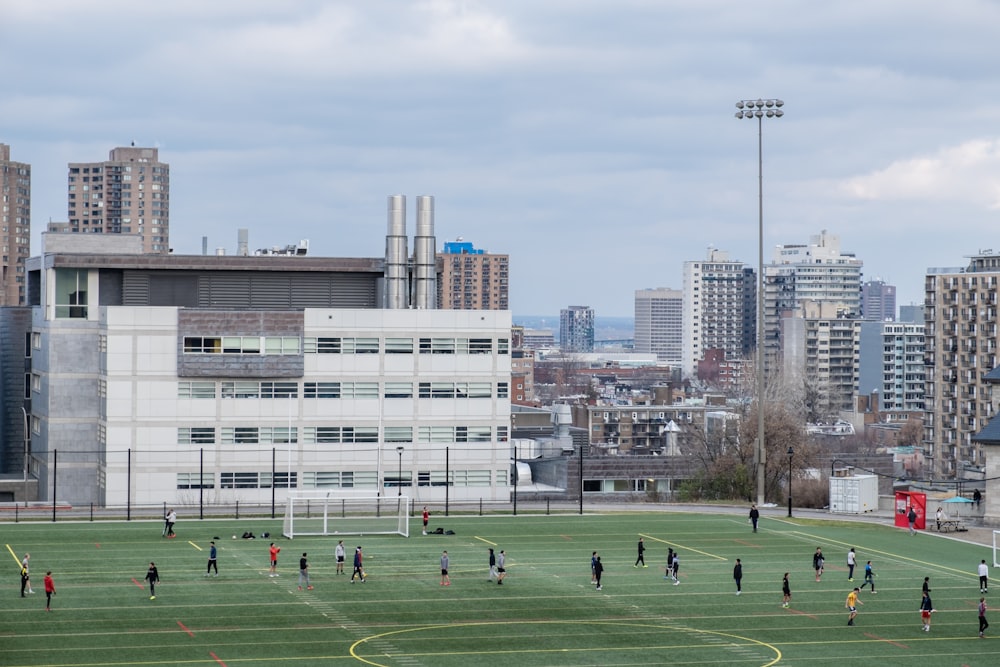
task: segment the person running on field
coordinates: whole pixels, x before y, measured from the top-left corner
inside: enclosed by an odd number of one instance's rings
[[[850,626],[855,626],[854,620],[857,615],[857,605],[863,604],[858,598],[859,588],[855,587],[848,595],[846,600],[845,607],[849,609],[849,617],[847,625]]]
[[[860,587],[862,590],[867,585],[871,584],[871,590],[872,594],[876,594],[872,563],[869,559],[865,565],[864,576],[864,581]]]

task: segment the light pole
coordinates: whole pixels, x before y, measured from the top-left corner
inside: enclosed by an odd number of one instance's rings
[[[787,451],[789,462],[788,487],[788,518],[792,517],[792,463],[794,452],[793,447],[789,446]]]
[[[756,343],[758,432],[756,444],[757,490],[757,504],[763,507],[765,498],[765,466],[766,462],[764,405],[765,383],[764,356],[764,283],[763,198],[762,173],[762,118],[780,118],[783,114],[783,101],[778,99],[761,99],[755,100],[741,100],[736,103],[737,111],[734,116],[738,119],[758,119],[758,186],[759,194],[758,250],[757,305],[757,339]]]
[[[397,483],[398,485],[398,497],[401,497],[402,483],[402,475],[401,471],[402,467],[402,457],[404,449],[403,445],[398,445],[396,449],[399,458],[398,479]]]

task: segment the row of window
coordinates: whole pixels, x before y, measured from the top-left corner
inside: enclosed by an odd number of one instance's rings
[[[269,472],[218,472],[218,487],[222,489],[249,489],[298,488],[298,472]],[[377,471],[309,471],[303,473],[301,488],[378,489]],[[492,470],[457,470],[453,471],[417,471],[417,486],[490,487],[493,477]],[[181,472],[176,475],[177,489],[216,489],[216,473]],[[412,472],[406,471],[401,475],[384,475],[383,487],[413,487]],[[496,485],[507,486],[508,472],[500,469],[496,474]]]
[[[383,349],[386,354],[470,354],[509,354],[509,339],[431,337],[427,338],[397,337],[386,337],[383,342],[379,337],[306,337],[301,340],[301,351],[307,354],[379,354]],[[298,354],[300,350],[300,339],[294,336],[187,336],[183,338],[183,352],[190,354]]]
[[[213,399],[217,398],[264,399],[299,398],[299,384],[295,381],[204,381],[179,381],[177,397],[183,399]],[[419,382],[416,386],[411,382],[385,381],[382,394],[384,398],[446,398],[454,399],[481,398],[509,398],[509,382],[497,382],[495,391],[491,382]],[[302,382],[302,397],[308,399],[379,399],[379,382],[332,382]]]
[[[283,427],[239,426],[234,427],[192,426],[177,428],[177,442],[182,445],[281,444],[297,443],[310,444],[373,444],[380,443],[378,426],[329,426]],[[494,433],[491,426],[448,425],[444,426],[384,426],[382,442],[391,443],[445,443],[493,442]],[[503,442],[508,441],[509,431],[507,426],[496,426],[496,441]]]

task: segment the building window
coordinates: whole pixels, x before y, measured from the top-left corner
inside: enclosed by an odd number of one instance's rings
[[[413,398],[413,386],[411,382],[392,382],[388,381],[385,383],[384,394],[384,398]]]
[[[178,384],[178,392],[177,397],[183,399],[212,399],[216,398],[216,383],[213,381],[180,381]]]
[[[323,398],[328,399],[337,399],[341,397],[341,388],[339,382],[305,382],[303,385],[303,394],[304,398],[309,399]]]
[[[260,383],[249,381],[223,381],[221,384],[221,394],[223,399],[230,398],[260,398]]]
[[[413,441],[413,430],[411,426],[386,426],[384,429],[384,442],[389,443],[408,443]]]
[[[209,445],[215,443],[215,427],[179,427],[177,430],[177,444],[200,445]]]
[[[413,354],[413,338],[387,338],[385,340],[385,350],[386,354]]]
[[[214,479],[214,473],[177,473],[177,489],[211,489],[215,488]]]
[[[55,312],[55,318],[87,319],[88,314],[88,298],[87,291],[88,271],[80,269],[59,268],[55,270],[56,277]]]

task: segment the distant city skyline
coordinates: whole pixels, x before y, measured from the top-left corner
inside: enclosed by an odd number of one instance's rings
[[[5,71],[0,141],[32,169],[32,255],[48,222],[66,221],[67,164],[99,160],[114,146],[152,146],[170,167],[170,242],[177,254],[200,254],[203,236],[211,248],[235,246],[238,229],[248,229],[253,247],[283,246],[309,238],[312,256],[380,257],[386,195],[434,195],[438,243],[464,237],[486,251],[510,256],[510,307],[513,312],[554,314],[569,304],[588,303],[599,316],[628,316],[636,289],[680,288],[683,263],[716,246],[757,269],[758,126],[733,117],[738,99],[783,98],[784,117],[762,125],[764,249],[827,229],[864,263],[864,276],[897,285],[897,304],[921,303],[927,268],[963,266],[969,257],[994,246],[1000,156],[994,51],[1000,4],[974,1],[955,8],[926,0],[752,5],[709,0],[641,3],[438,0],[431,2],[306,0],[194,3],[63,2],[6,2],[0,27],[0,59],[18,65]]]

